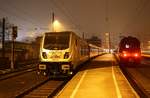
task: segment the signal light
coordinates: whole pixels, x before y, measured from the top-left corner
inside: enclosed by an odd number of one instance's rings
[[[16,38],[17,36],[18,27],[17,26],[13,26],[12,29],[12,34],[13,38]]]

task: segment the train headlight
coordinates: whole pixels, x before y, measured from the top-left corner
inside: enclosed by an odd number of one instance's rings
[[[64,56],[64,60],[65,59],[69,58],[69,52],[65,52]]]
[[[47,55],[46,52],[42,52],[42,55],[44,59],[47,59]]]
[[[60,67],[62,67],[62,70],[69,70],[70,69],[70,65],[68,64],[64,64]]]

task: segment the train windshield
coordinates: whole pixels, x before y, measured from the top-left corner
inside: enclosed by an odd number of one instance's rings
[[[70,33],[66,33],[64,32],[62,33],[47,33],[45,34],[44,45],[43,47],[46,49],[53,50],[63,50],[68,48],[69,46],[69,40],[70,36],[69,38]]]

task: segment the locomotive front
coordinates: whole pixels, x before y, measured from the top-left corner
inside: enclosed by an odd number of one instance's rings
[[[70,52],[70,47],[69,49],[70,41],[70,33],[68,32],[51,32],[49,33],[45,33],[43,37],[42,43],[40,49],[40,63],[38,67],[40,73],[43,73],[45,75],[49,75],[66,74],[72,74],[71,69],[72,65],[71,67],[71,62],[70,57],[71,59]]]
[[[141,55],[140,42],[137,38],[133,37],[129,37],[131,36],[127,37],[126,37],[122,39],[119,45],[119,52],[120,62],[123,63],[133,63],[140,64],[141,60]]]

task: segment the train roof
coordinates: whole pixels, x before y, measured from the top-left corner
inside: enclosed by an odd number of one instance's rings
[[[61,31],[59,32],[46,32],[43,34],[55,33],[75,33],[71,31]]]
[[[122,40],[126,39],[131,40],[139,40],[135,37],[129,36],[128,37],[124,37]]]
[[[135,43],[140,43],[140,42],[136,37],[128,36],[129,37],[125,37],[119,42],[122,43],[126,43],[130,42]]]
[[[122,47],[126,47],[124,46],[129,45],[133,47],[140,47],[140,41],[135,37],[127,36],[129,37],[125,37],[120,41],[119,46]]]
[[[90,44],[89,42],[89,46],[92,47],[96,48],[100,48],[102,47],[96,46],[98,45]]]
[[[75,32],[71,31],[62,31],[58,32],[44,32],[43,35],[57,33],[55,34],[59,34],[62,33],[62,34],[66,33],[75,35],[79,37],[80,38]]]
[[[44,35],[47,34],[54,33],[58,34],[56,33],[67,33],[72,34],[76,36],[81,39],[83,39],[74,32],[72,31],[61,31],[59,32],[45,32]],[[86,41],[86,40],[85,39],[85,41]]]

